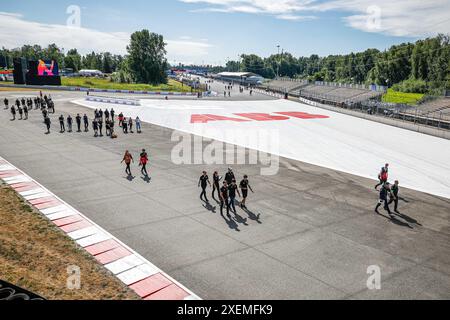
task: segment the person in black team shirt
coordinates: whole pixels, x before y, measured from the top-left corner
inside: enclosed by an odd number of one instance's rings
[[[98,130],[99,128],[100,137],[103,137],[102,128],[103,130],[103,119],[104,118],[100,117],[97,122],[98,122]]]
[[[94,137],[97,137],[98,135],[98,123],[96,118],[92,121],[92,125],[94,132]]]
[[[109,116],[110,114],[108,110],[109,109],[105,109],[104,113],[105,117],[105,120],[109,120]]]
[[[77,114],[76,118],[77,128],[77,132],[81,132],[81,118],[80,114]]]
[[[211,184],[209,180],[209,178],[206,171],[203,171],[203,172],[199,179],[198,186],[199,188],[201,185],[202,191],[200,195],[200,199],[202,200],[202,196],[204,196],[206,202],[210,202],[209,201],[206,195],[206,190],[208,183],[211,187]]]
[[[232,168],[228,168],[228,172],[225,175],[225,182],[226,180],[228,185],[230,185],[231,184],[233,179],[235,179],[234,172],[233,174]]]
[[[87,116],[85,113],[83,117],[84,125],[84,131],[86,132],[90,131],[88,129],[89,125],[89,121]]]
[[[385,182],[380,190],[379,196],[379,200],[375,208],[375,212],[379,214],[378,208],[384,203],[384,210],[386,210],[391,217],[392,215],[392,214],[389,208],[388,197],[388,196],[391,192],[390,187],[390,185],[387,181],[386,184]]]
[[[10,111],[12,115],[13,119],[10,120],[14,121],[15,120],[16,112],[15,106],[13,104],[10,109]]]
[[[394,211],[397,213],[399,213],[398,209],[399,195],[398,196],[399,190],[399,182],[397,179],[392,186],[391,189],[391,197],[389,203],[388,201],[388,205],[394,202]]]
[[[59,119],[60,127],[60,131],[61,133],[65,132],[64,116],[62,115],[60,115]]]
[[[47,116],[45,116],[44,123],[46,124],[47,130],[46,134],[50,134],[50,130],[51,122],[49,117]]]
[[[233,179],[231,184],[230,184],[228,189],[229,189],[230,207],[230,208],[232,207],[233,208],[233,212],[236,214],[235,202],[236,194],[236,190],[240,198],[240,196],[241,196],[235,179]]]
[[[9,109],[9,101],[6,97],[4,100],[5,109],[4,107],[5,110]]]
[[[28,108],[26,105],[23,109],[25,119],[24,117],[24,120],[28,120]]]
[[[220,199],[220,185],[219,183],[222,177],[221,178],[216,170],[213,174],[213,183],[212,198],[215,199],[214,197],[214,193],[217,188],[217,191],[219,199]]]
[[[67,121],[68,131],[69,133],[72,132],[72,126],[73,120],[71,116],[69,115],[68,114]]]
[[[23,110],[21,106],[19,104],[18,111],[20,117],[19,121],[20,120],[24,119],[22,118]]]
[[[245,174],[244,177],[239,186],[240,186],[242,194],[242,198],[241,205],[240,203],[241,208],[247,208],[246,205],[246,199],[248,195],[248,188],[253,194],[253,191],[249,183],[247,174],[246,176]]]
[[[223,185],[220,190],[220,198],[221,196],[220,209],[221,215],[223,215],[223,208],[224,204],[226,206],[227,216],[230,216],[229,212],[230,208],[228,200],[228,185],[226,181],[223,181]]]

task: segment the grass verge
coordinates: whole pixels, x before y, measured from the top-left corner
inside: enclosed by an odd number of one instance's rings
[[[54,300],[114,300],[118,299],[127,300],[140,299],[137,295],[116,278],[85,251],[79,247],[53,224],[23,201],[13,189],[4,185],[0,185],[0,275],[1,279],[38,294],[47,299]],[[67,267],[73,265],[80,267],[81,275],[81,289],[71,290],[67,288],[66,284],[68,276]]]
[[[394,103],[404,104],[415,105],[423,98],[424,94],[414,93],[406,93],[395,91],[392,89],[388,89],[387,93],[383,95],[382,100],[383,102]]]
[[[191,87],[190,87],[172,79],[169,79],[167,84],[154,85],[144,84],[136,84],[118,83],[112,82],[108,79],[96,78],[74,77],[62,77],[62,86],[71,86],[87,88],[105,89],[122,90],[147,91],[158,91],[181,92],[191,92]]]

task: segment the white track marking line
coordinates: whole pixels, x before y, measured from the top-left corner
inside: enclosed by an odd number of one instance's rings
[[[21,196],[26,197],[24,196],[28,196],[40,193],[45,191],[45,190],[41,188],[38,188],[34,189],[26,191],[18,192]]]
[[[85,247],[105,241],[110,239],[113,237],[109,234],[104,232],[100,232],[95,234],[94,234],[84,238],[82,238],[76,241],[78,244],[84,248]]]
[[[143,264],[145,263],[145,261],[141,259],[134,254],[127,256],[113,262],[106,264],[105,267],[116,275],[130,269]]]
[[[123,272],[117,275],[118,278],[127,285],[130,285],[160,272],[160,270],[154,266],[152,266],[148,264],[144,264]]]
[[[68,233],[66,234],[70,237],[75,240],[76,240],[90,236],[101,232],[98,228],[94,226],[90,226],[85,228]]]
[[[39,193],[38,193],[26,196],[22,196],[27,200],[28,200],[28,201],[37,199],[42,198],[48,197],[52,196],[52,195],[46,192],[41,192]]]
[[[54,213],[49,214],[48,213],[47,218],[51,221],[63,218],[74,215],[77,215],[78,213],[72,210],[68,210],[70,209],[62,211],[61,211]]]
[[[44,215],[49,215],[54,213],[63,211],[68,209],[69,208],[65,205],[60,205],[56,206],[40,210]]]
[[[15,170],[15,167],[12,166],[7,164],[2,164],[4,165],[0,165],[0,171],[10,171]]]

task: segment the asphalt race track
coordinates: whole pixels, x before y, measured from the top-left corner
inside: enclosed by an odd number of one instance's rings
[[[40,111],[31,110],[28,121],[10,121],[10,111],[0,109],[0,155],[22,170],[203,298],[212,299],[450,299],[450,199],[440,196],[405,188],[401,188],[400,214],[391,220],[383,210],[379,216],[373,212],[379,194],[373,188],[375,181],[369,178],[282,157],[279,172],[273,176],[260,175],[262,165],[232,165],[239,181],[244,173],[249,175],[254,194],[250,193],[247,204],[249,211],[237,208],[237,215],[221,216],[218,204],[211,200],[211,208],[199,199],[198,178],[203,170],[225,173],[227,165],[175,165],[171,159],[171,151],[177,143],[170,140],[174,129],[144,122],[142,134],[119,134],[118,139],[94,138],[92,130],[88,133],[59,133],[58,116],[79,113],[92,117],[92,109],[71,102],[85,98],[82,93],[51,92],[56,106],[56,114],[52,116],[52,134],[46,135]],[[131,150],[136,159],[141,148],[149,150],[151,179],[148,183],[140,177],[136,162],[131,168],[136,178],[128,180],[120,163],[125,149]],[[380,266],[382,279],[380,290],[367,290],[367,268],[372,265]],[[36,94],[32,92],[0,92],[0,102],[6,96],[11,99]],[[277,103],[259,94],[260,103]],[[233,98],[240,103],[251,98],[242,96]],[[211,103],[221,99],[212,97]]]

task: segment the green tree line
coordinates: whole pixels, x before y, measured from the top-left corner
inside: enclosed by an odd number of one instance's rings
[[[450,89],[450,54],[449,35],[440,35],[411,43],[404,43],[393,46],[383,52],[376,49],[368,49],[362,52],[352,53],[341,55],[330,55],[322,58],[315,54],[308,57],[295,57],[289,53],[275,54],[265,58],[259,56],[255,54],[242,54],[239,61],[228,61],[224,68],[217,68],[213,71],[232,71],[253,72],[270,79],[277,76],[295,78],[332,82],[387,85],[399,91],[428,93],[433,92],[441,93],[443,89]]]
[[[51,44],[44,48],[38,45],[25,45],[20,48],[11,49],[7,49],[3,47],[0,51],[0,65],[6,65],[7,68],[13,68],[13,59],[22,57],[30,60],[45,59],[58,61],[60,69],[70,68],[75,72],[84,69],[95,69],[107,74],[115,73],[112,79],[118,82],[128,82],[152,84],[167,83],[167,78],[165,72],[169,66],[166,59],[166,52],[165,48],[166,44],[162,36],[148,31],[148,30],[134,32],[131,36],[126,55],[116,55],[109,52],[97,53],[93,51],[85,55],[81,55],[76,48],[68,50],[66,54],[63,48],[58,47],[56,44]]]

